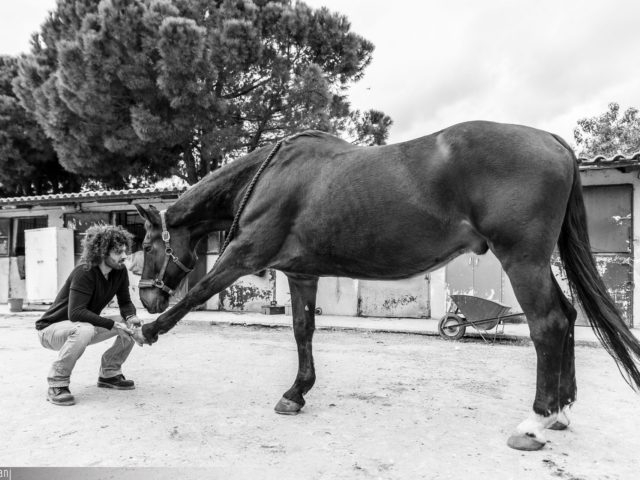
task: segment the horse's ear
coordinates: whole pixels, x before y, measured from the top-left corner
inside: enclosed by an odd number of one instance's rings
[[[146,211],[143,206],[139,204],[136,204],[134,205],[141,217],[145,219],[146,220],[148,220],[148,215]]]
[[[148,210],[146,210],[139,204],[134,204],[139,214],[146,220],[153,224],[159,224],[159,213],[157,209],[152,205],[149,206]]]

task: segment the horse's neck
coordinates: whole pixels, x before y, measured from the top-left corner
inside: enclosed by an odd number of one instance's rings
[[[227,230],[231,225],[237,204],[245,187],[249,183],[260,163],[260,159],[256,152],[235,161],[229,165],[218,170],[203,179],[188,190],[167,210],[167,223],[170,228],[187,228],[200,236],[213,231]]]

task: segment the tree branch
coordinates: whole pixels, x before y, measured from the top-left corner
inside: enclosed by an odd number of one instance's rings
[[[242,96],[247,94],[256,89],[268,83],[272,79],[269,77],[255,84],[246,87],[242,89],[231,94],[221,96],[220,98],[227,99],[234,99]]]

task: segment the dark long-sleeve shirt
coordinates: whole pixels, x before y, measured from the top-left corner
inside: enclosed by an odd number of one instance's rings
[[[74,322],[85,322],[108,329],[113,329],[114,320],[100,316],[101,312],[116,295],[121,315],[126,318],[137,313],[130,297],[127,269],[117,270],[111,270],[106,279],[98,266],[86,270],[82,264],[75,267],[58,294],[51,307],[36,323],[36,329],[41,330],[54,323],[65,320],[70,320]]]

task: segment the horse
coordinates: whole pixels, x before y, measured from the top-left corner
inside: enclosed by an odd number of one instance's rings
[[[544,429],[565,429],[569,423],[567,411],[576,399],[574,348],[575,308],[563,293],[552,272],[550,260],[556,244],[570,285],[582,305],[594,331],[633,389],[640,387],[640,344],[622,320],[597,271],[590,248],[578,163],[570,146],[558,135],[525,126],[476,121],[454,125],[421,138],[391,145],[362,147],[320,131],[306,131],[256,150],[216,170],[183,193],[174,204],[164,211],[135,205],[145,221],[144,264],[140,285],[140,299],[149,313],[162,313],[156,320],[144,325],[138,334],[140,341],[150,345],[193,309],[243,276],[272,268],[285,273],[290,287],[294,333],[298,354],[298,370],[294,382],[274,407],[277,414],[298,414],[316,379],[312,350],[316,293],[319,276],[333,276],[372,280],[402,279],[437,269],[464,252],[486,253],[490,248],[508,276],[528,322],[537,357],[536,393],[531,412],[508,438],[507,445],[518,450],[538,450],[546,444]],[[196,262],[195,246],[213,231],[229,231],[226,244],[214,267],[176,304],[166,312],[171,294]]]

